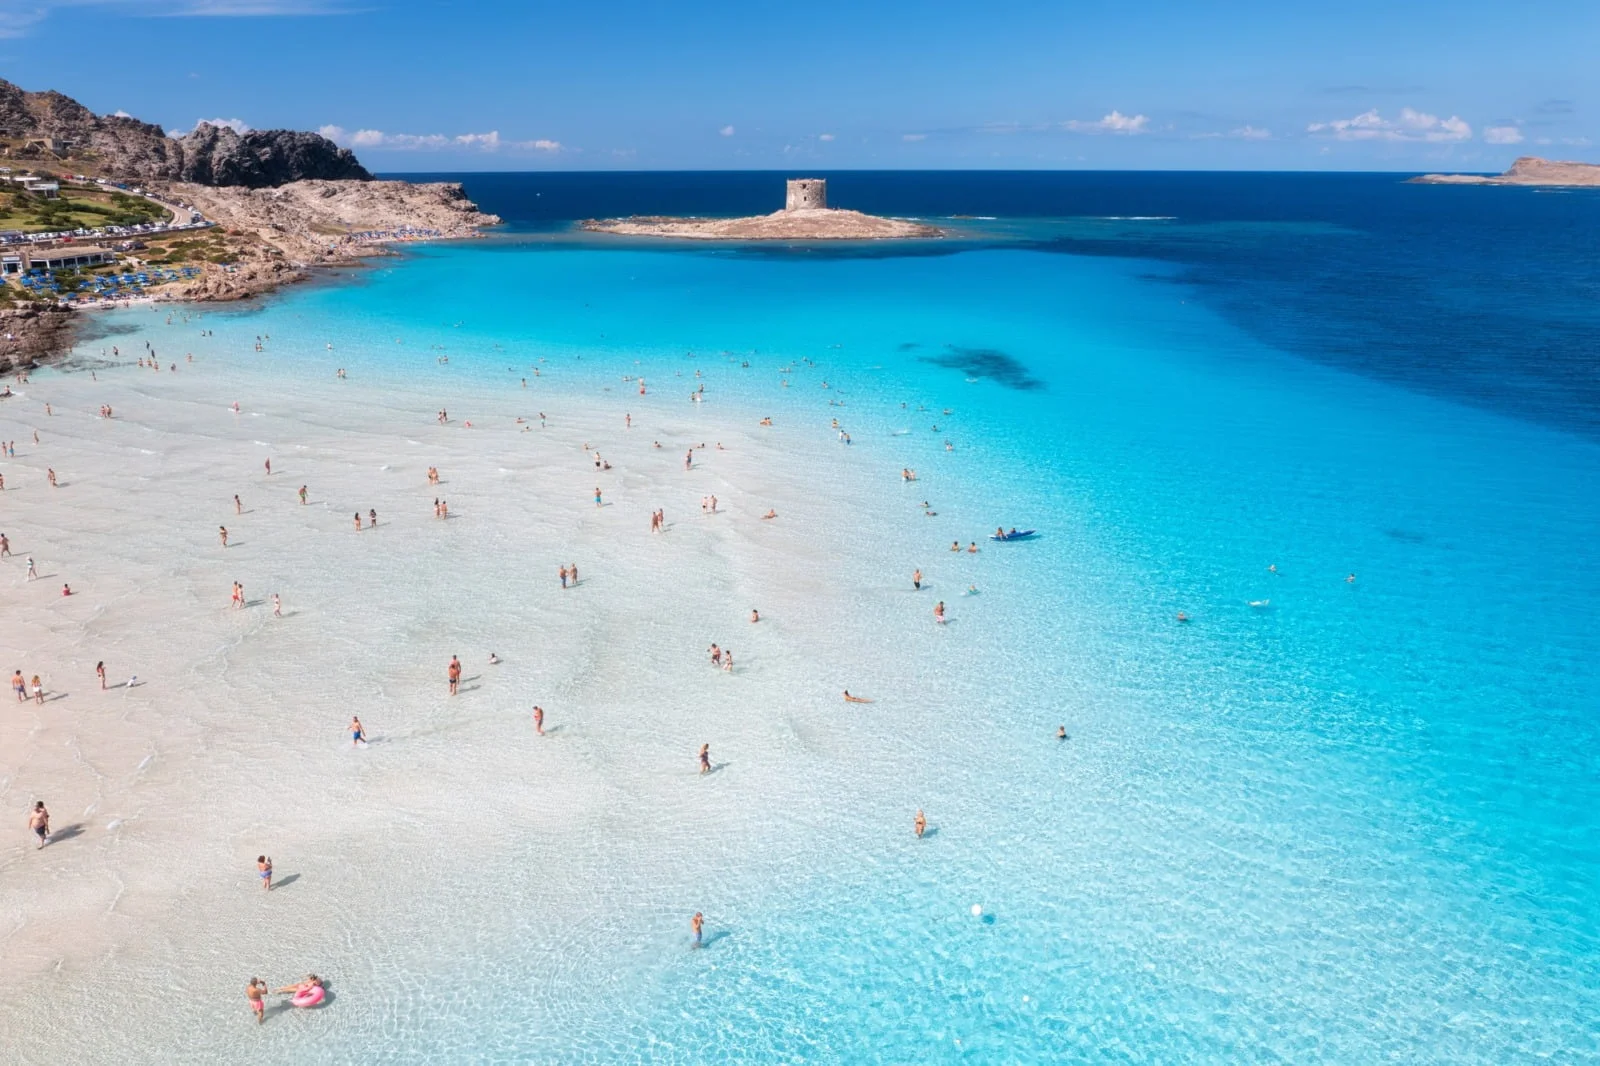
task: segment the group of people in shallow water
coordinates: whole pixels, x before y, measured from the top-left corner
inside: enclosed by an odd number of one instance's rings
[[[265,996],[269,994],[289,995],[291,1004],[296,1007],[312,1007],[320,1004],[326,999],[326,987],[322,979],[313,973],[299,981],[269,992],[267,984],[258,977],[252,977],[247,985],[246,992],[247,1002],[258,1023],[264,1023],[266,1005]]]
[[[324,986],[317,974],[310,974],[300,981],[271,991],[260,978],[252,978],[247,986],[247,999],[258,1021],[264,1020],[266,995],[276,994],[294,996],[297,1006],[321,1002]],[[41,799],[30,813],[29,824],[38,836],[40,848],[49,842],[49,814]],[[714,643],[709,650],[712,667],[732,673],[735,658],[731,650]],[[368,745],[367,733],[359,716],[352,715],[347,729],[352,748]],[[272,891],[274,866],[269,855],[258,855],[257,870],[264,891]],[[447,675],[449,693],[460,693],[464,669],[458,657],[452,656]],[[710,759],[710,743],[701,743],[697,753],[699,774],[711,774],[716,768]],[[375,528],[379,522],[375,507],[364,515],[358,510],[352,515],[355,529]],[[559,567],[558,575],[563,589],[578,584],[578,568],[575,563]],[[703,945],[704,915],[696,911],[691,921],[695,947]],[[719,512],[719,501],[715,495],[702,497],[702,513],[710,516]],[[235,581],[232,586],[232,607],[246,607],[243,584]],[[533,706],[533,732],[545,735],[543,707]],[[921,838],[928,827],[925,813],[918,808],[914,820],[914,833]],[[656,509],[651,515],[651,532],[664,531],[664,509]],[[873,699],[843,691],[843,699],[850,704],[872,704]],[[427,482],[431,487],[443,483],[437,467],[427,468]],[[27,698],[20,669],[13,680],[19,700]],[[684,456],[684,469],[694,469],[696,448],[690,447]],[[448,505],[436,496],[434,503],[436,517],[447,517]],[[597,469],[608,470],[611,466],[594,450],[591,456]],[[222,547],[229,546],[229,529],[219,525],[218,534]],[[941,600],[934,609],[936,621],[944,622],[944,604]],[[905,481],[917,480],[916,472],[908,467],[901,472]],[[441,408],[436,416],[441,425],[451,422],[446,411]],[[761,622],[760,612],[752,607],[748,618],[751,623]],[[298,494],[301,505],[307,504],[307,487],[301,485]],[[42,698],[38,676],[33,681],[35,699]],[[774,507],[759,516],[765,520],[778,517]],[[244,514],[239,496],[233,498],[236,514]],[[596,486],[595,503],[603,506],[602,491]],[[109,405],[102,408],[101,417],[112,417]],[[975,554],[979,549],[974,541],[965,551]],[[951,552],[963,551],[958,541],[951,544]],[[913,581],[920,588],[922,574],[918,570]],[[270,458],[263,464],[267,475],[271,474]],[[490,653],[490,664],[499,663],[498,657]],[[764,418],[761,425],[772,426],[772,419]],[[849,436],[841,431],[841,438],[848,442]],[[272,596],[276,613],[278,597]],[[631,416],[624,421],[631,428]],[[541,425],[546,417],[540,412]]]

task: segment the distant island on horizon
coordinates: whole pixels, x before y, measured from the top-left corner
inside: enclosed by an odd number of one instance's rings
[[[1600,187],[1600,164],[1548,160],[1538,157],[1527,156],[1516,159],[1511,167],[1499,175],[1463,174],[1427,174],[1409,179],[1410,183],[1423,184],[1496,185],[1574,187]]]

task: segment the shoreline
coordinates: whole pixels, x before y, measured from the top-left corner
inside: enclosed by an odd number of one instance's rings
[[[304,965],[333,976],[335,994],[387,1005],[392,982],[459,966],[404,878],[373,877],[394,863],[491,886],[518,883],[519,844],[563,857],[522,900],[552,926],[595,929],[597,959],[626,957],[635,934],[606,921],[618,906],[648,923],[649,899],[692,912],[705,894],[701,869],[745,869],[717,887],[724,924],[797,877],[786,852],[761,853],[762,826],[794,809],[890,806],[899,783],[863,782],[816,758],[837,743],[813,732],[812,715],[834,713],[841,668],[865,633],[836,622],[900,538],[834,567],[850,579],[819,600],[805,560],[830,541],[834,508],[865,513],[899,467],[892,456],[839,448],[824,422],[758,427],[756,404],[700,404],[606,387],[592,374],[549,376],[525,392],[510,381],[415,380],[402,372],[341,381],[316,349],[281,360],[253,358],[227,344],[256,323],[190,341],[205,318],[169,323],[149,312],[115,366],[83,357],[36,376],[0,414],[29,417],[45,437],[6,465],[13,550],[38,556],[47,580],[25,584],[7,636],[15,659],[46,676],[44,712],[23,706],[0,729],[18,763],[3,778],[7,794],[48,799],[62,837],[43,851],[0,848],[12,924],[0,989],[109,1037],[78,1005],[112,999],[141,1015],[146,1049],[183,1038],[213,1049],[260,1037],[231,1025],[239,966],[282,980]],[[719,824],[729,790],[764,814],[709,841],[616,822],[619,791],[689,825]],[[534,545],[529,588],[508,602],[486,567],[412,569],[415,552],[462,562],[504,555]],[[140,335],[163,350],[193,343],[196,361],[153,372],[133,365]],[[119,986],[154,972],[184,973],[182,1002]],[[739,649],[740,669],[728,676],[703,665],[701,632]],[[349,910],[404,929],[413,944],[371,956],[374,929]],[[897,671],[854,663],[842,683],[889,693]],[[449,703],[436,674],[455,651],[468,663],[466,692]],[[671,875],[621,872],[609,855],[663,853]],[[680,565],[721,575],[698,586],[666,587],[646,575]],[[710,737],[721,761],[710,790],[693,773],[693,744]],[[259,850],[275,855],[283,887],[263,894],[250,876]],[[496,814],[482,839],[456,840],[461,810]],[[685,639],[639,641],[651,617],[671,614]],[[835,845],[869,855],[873,829],[834,828]],[[584,579],[574,592],[554,584],[555,559],[581,561]],[[353,751],[339,727],[357,709],[374,746]],[[744,708],[763,691],[785,693],[782,710],[752,719]],[[630,678],[642,668],[663,687],[646,712]],[[525,736],[529,701],[549,709],[545,742]],[[379,529],[353,534],[347,511],[375,503]],[[230,612],[216,589],[244,580],[251,607]],[[820,512],[805,503],[819,475],[838,499]],[[103,523],[145,531],[104,550]],[[63,474],[60,496],[35,486],[46,462]],[[278,1025],[268,1039],[305,1050],[299,1027]],[[447,492],[452,519],[426,517],[429,496]],[[646,533],[647,508],[668,509],[666,535]],[[553,416],[548,430],[511,421],[543,407]],[[718,493],[720,514],[695,516],[693,498]],[[479,914],[494,898],[457,891],[458,903]],[[694,471],[681,470],[681,449],[705,440]],[[598,475],[589,464],[591,444],[618,467]],[[320,798],[307,810],[270,798],[300,793]],[[112,690],[99,692],[91,668],[105,658]],[[501,936],[527,936],[514,919],[500,915]],[[286,616],[273,619],[267,597],[281,590]],[[92,403],[110,400],[117,417],[94,419]],[[219,520],[236,535],[225,551],[215,543]],[[588,502],[596,479],[607,487],[607,507]],[[436,402],[449,405],[450,426],[428,418]],[[441,467],[444,488],[423,481],[426,465]],[[766,617],[759,628],[743,617],[753,602]],[[920,529],[920,513],[883,526]],[[293,499],[299,483],[313,487],[308,507]],[[238,490],[246,511],[217,505]]]
[[[215,224],[235,259],[232,263],[196,262],[202,273],[191,279],[167,283],[133,302],[207,305],[254,299],[311,279],[319,268],[370,268],[375,260],[398,255],[392,245],[483,238],[485,229],[502,223],[499,217],[481,212],[459,183],[414,183],[395,180],[366,182],[309,180],[266,189],[171,184],[155,187],[154,195],[192,203]],[[28,304],[0,309],[0,373],[30,369],[63,357],[75,345],[81,323],[77,313],[125,305],[120,301],[76,304]],[[357,239],[356,235],[377,232],[395,234],[394,241]],[[412,232],[428,232],[427,237],[411,237]]]

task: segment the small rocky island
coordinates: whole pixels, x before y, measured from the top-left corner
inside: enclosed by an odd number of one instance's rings
[[[1600,165],[1576,162],[1553,161],[1535,157],[1520,157],[1502,175],[1447,174],[1429,174],[1409,179],[1409,183],[1533,186],[1600,187]]]
[[[584,230],[624,235],[706,240],[853,240],[931,238],[944,235],[939,228],[925,224],[827,207],[825,179],[789,179],[785,208],[768,215],[733,218],[638,216],[625,218],[584,220],[580,225]]]

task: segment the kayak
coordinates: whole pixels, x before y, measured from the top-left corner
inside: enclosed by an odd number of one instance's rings
[[[996,541],[1007,541],[1027,539],[1034,537],[1037,531],[1031,529],[1022,531],[1014,531],[1003,534],[996,534],[990,535],[989,539]]]

